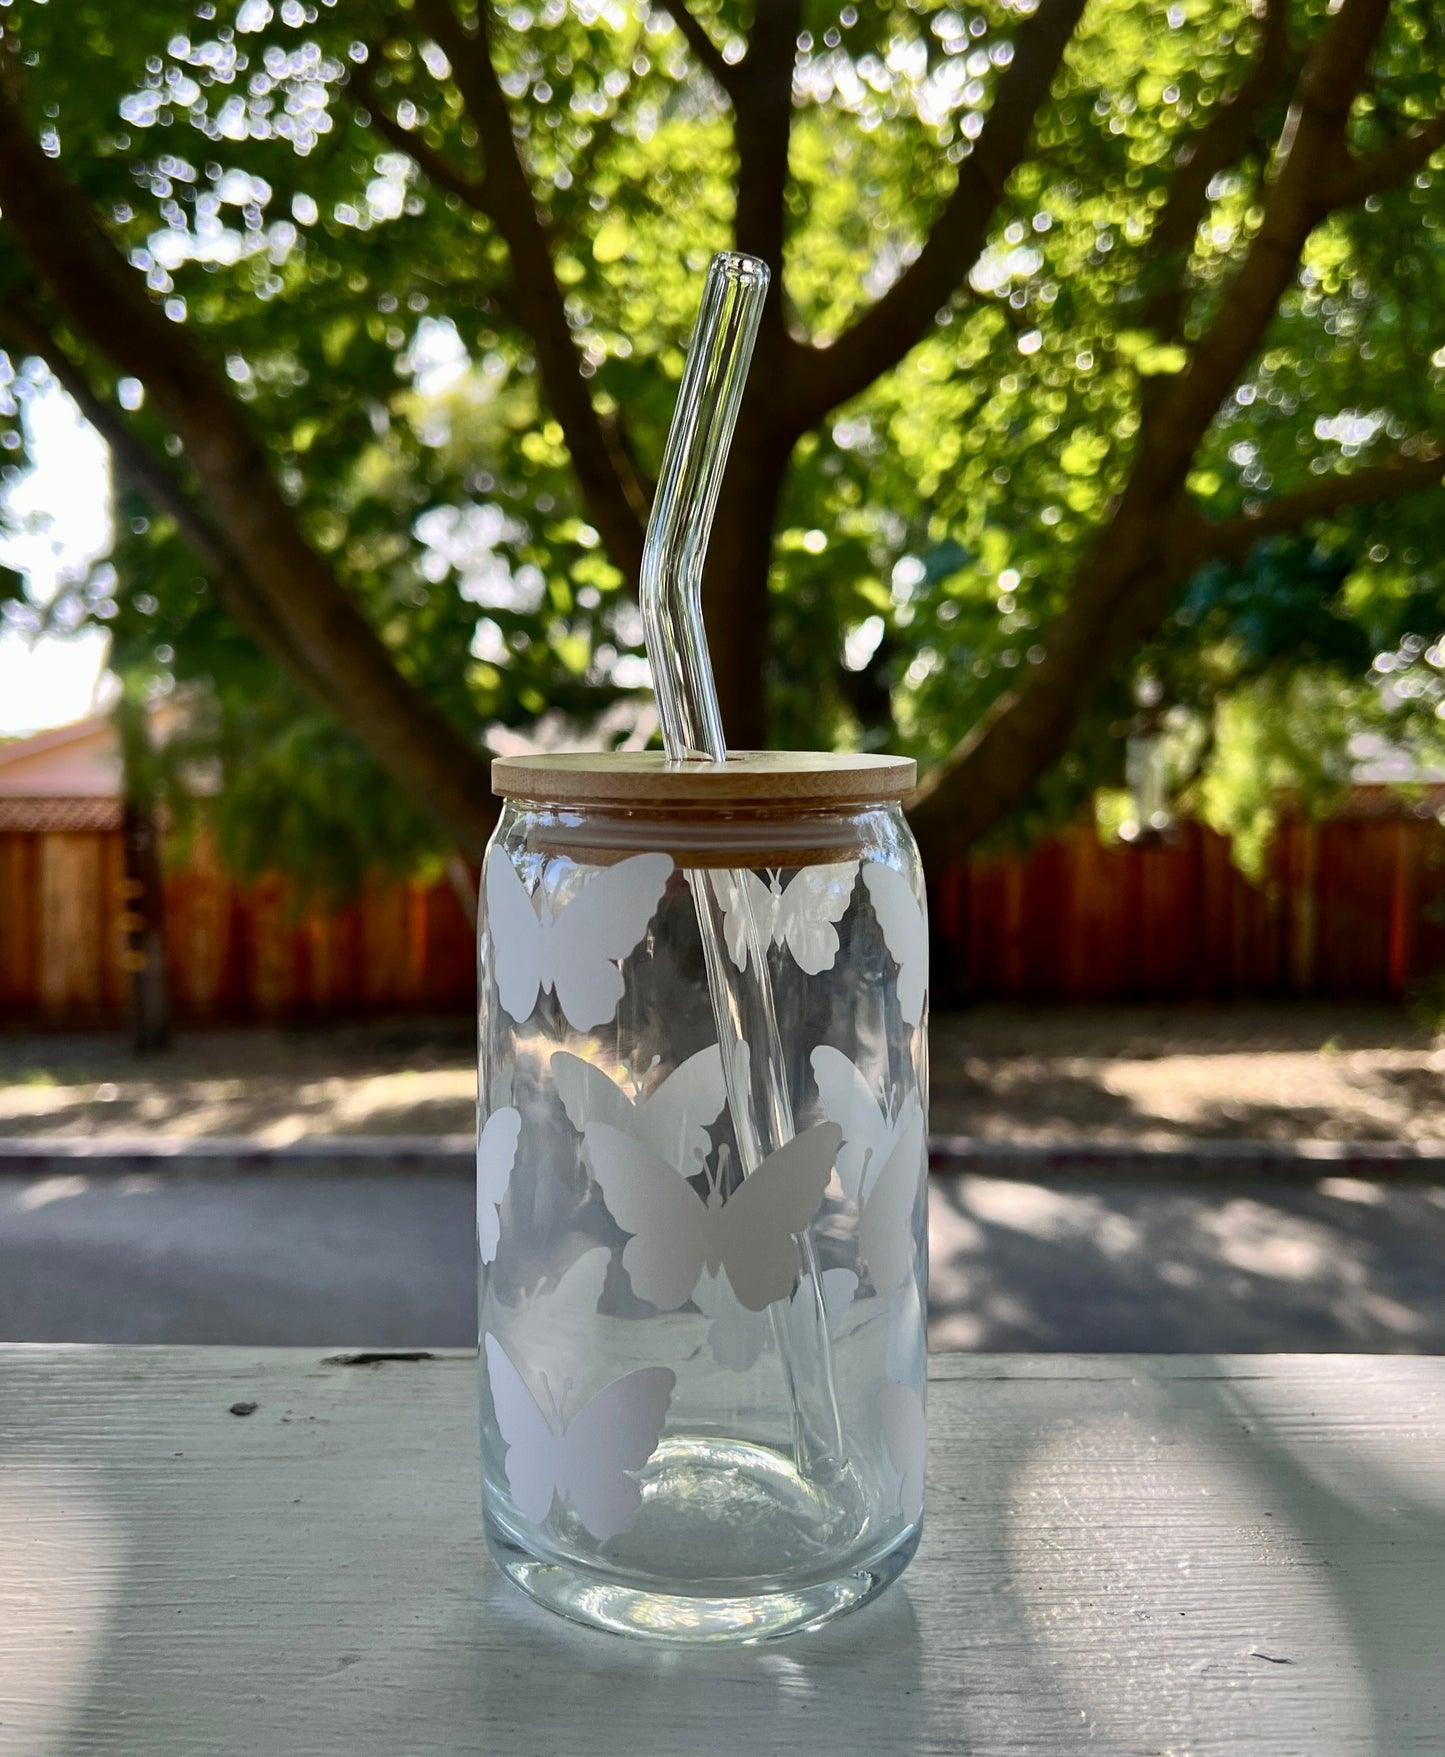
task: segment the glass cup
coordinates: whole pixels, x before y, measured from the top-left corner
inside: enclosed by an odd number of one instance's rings
[[[478,1200],[484,1504],[488,1544],[502,1571],[544,1604],[584,1623],[675,1640],[760,1640],[814,1624],[873,1597],[907,1565],[921,1532],[925,1424],[927,936],[920,862],[898,802],[913,782],[913,763],[889,757],[772,753],[681,765],[634,754],[503,758],[492,769],[504,809],[484,864],[480,929]],[[785,1082],[793,1135],[774,1143],[752,1115],[767,1076]],[[768,988],[776,1027],[753,1011]],[[749,980],[761,959],[772,982]]]

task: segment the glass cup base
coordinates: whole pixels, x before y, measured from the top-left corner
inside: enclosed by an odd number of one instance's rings
[[[764,1448],[704,1437],[670,1436],[642,1474],[643,1505],[631,1530],[613,1545],[616,1566],[540,1551],[491,1513],[486,1524],[489,1546],[500,1571],[537,1602],[574,1621],[615,1633],[681,1644],[757,1643],[812,1629],[875,1598],[903,1571],[917,1548],[922,1524],[895,1527],[875,1543],[835,1549],[837,1509],[798,1476],[789,1461]]]

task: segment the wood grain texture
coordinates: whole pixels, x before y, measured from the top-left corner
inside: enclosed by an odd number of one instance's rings
[[[873,803],[904,798],[917,780],[914,760],[881,754],[757,751],[733,752],[726,763],[692,762],[675,767],[659,752],[626,751],[601,753],[538,753],[493,759],[492,786],[497,795],[551,803],[634,804],[650,802],[712,810],[751,806],[772,811]]]
[[[961,895],[937,913],[942,938],[965,952],[964,982],[973,999],[1062,1003],[1323,996],[1354,999],[1400,998],[1445,967],[1445,837],[1436,819],[1364,815],[1374,790],[1361,788],[1360,812],[1318,826],[1287,818],[1269,849],[1262,884],[1252,883],[1232,862],[1228,842],[1200,823],[1180,822],[1166,844],[1101,845],[1092,826],[1073,826],[1027,850],[978,853],[962,868]]]
[[[467,1012],[475,1003],[475,934],[449,885],[370,879],[357,899],[326,914],[300,909],[294,885],[272,873],[245,885],[224,873],[206,836],[197,837],[187,866],[168,871],[166,883],[167,964],[172,1008],[178,1020],[214,1022],[257,1019],[308,1019],[365,1012]],[[125,1016],[127,981],[121,962],[123,851],[120,831],[13,833],[0,826],[0,1024],[36,1019],[86,1025],[116,1022]]]
[[[904,1581],[877,1603],[821,1632],[762,1649],[686,1654],[577,1630],[534,1608],[490,1568],[479,1532],[474,1361],[461,1357],[361,1366],[328,1365],[313,1351],[14,1348],[0,1351],[0,1750],[7,1756],[417,1757],[437,1753],[832,1753],[1189,1753],[1191,1757],[1439,1753],[1445,1724],[1445,1360],[1428,1358],[943,1356],[933,1360],[931,1471],[924,1545]]]

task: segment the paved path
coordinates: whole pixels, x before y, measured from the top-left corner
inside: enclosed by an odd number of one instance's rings
[[[1387,1173],[1365,1176],[1335,1172],[1281,1179],[1226,1172],[1160,1182],[1098,1167],[1052,1177],[934,1176],[932,1187],[932,1340],[935,1348],[1176,1351],[1353,1350],[1445,1352],[1445,1184]],[[471,1181],[455,1171],[373,1170],[362,1165],[245,1172],[181,1162],[171,1169],[114,1173],[80,1163],[44,1174],[0,1174],[0,1340],[407,1346],[468,1344],[475,1340]]]
[[[1201,1352],[1306,1351],[1445,1352],[1445,1183],[1333,1174],[1312,1178],[1238,1178],[1225,1171],[1163,1184],[1130,1175],[1025,1180],[969,1175],[932,1180],[932,1348]]]

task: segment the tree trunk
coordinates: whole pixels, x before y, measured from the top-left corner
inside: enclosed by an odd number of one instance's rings
[[[170,1047],[171,1031],[168,997],[163,883],[156,816],[147,804],[127,798],[122,808],[126,900],[124,967],[129,975],[132,1046],[138,1056]]]
[[[120,961],[128,976],[133,1049],[138,1056],[170,1047],[171,1037],[166,960],[164,886],[146,704],[127,694],[122,696],[115,713],[121,757],[123,801],[122,820],[125,907],[121,919],[125,939]]]
[[[721,493],[704,575],[703,605],[723,724],[730,749],[765,749],[768,737],[766,670],[770,613],[768,580],[777,512],[791,447],[781,442],[751,396],[743,409]]]
[[[1048,632],[1044,658],[992,704],[973,731],[930,773],[909,804],[909,817],[926,865],[941,869],[999,826],[1066,751],[1080,717],[1126,658],[1164,619],[1180,582],[1179,573],[1166,564],[1158,519],[1112,532],[1119,549],[1099,551],[1081,570],[1070,601]]]
[[[269,652],[321,700],[410,794],[426,803],[466,855],[479,859],[496,818],[485,757],[403,673],[330,566],[309,543],[273,476],[268,454],[245,414],[185,327],[169,323],[136,272],[123,260],[78,191],[39,146],[0,79],[0,186],[6,231],[19,239],[69,324],[122,372],[143,382],[159,414],[178,436],[237,566],[236,582],[251,613],[249,627],[270,632]]]

